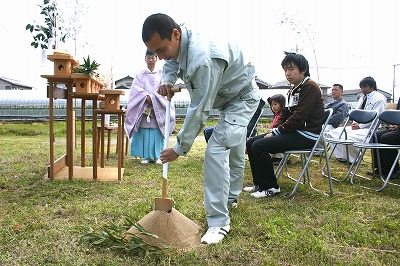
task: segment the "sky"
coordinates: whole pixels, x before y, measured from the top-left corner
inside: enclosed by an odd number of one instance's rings
[[[322,84],[330,86],[335,83],[341,83],[345,90],[358,89],[359,80],[369,75],[375,78],[379,89],[392,93],[395,78],[395,98],[400,97],[400,18],[397,13],[400,8],[400,1],[378,0],[341,0],[329,1],[307,0],[263,1],[213,0],[192,1],[186,0],[160,0],[144,1],[122,0],[105,1],[87,0],[58,0],[58,5],[64,19],[64,24],[71,26],[75,7],[78,11],[78,17],[75,21],[79,28],[76,42],[69,38],[66,43],[59,42],[57,50],[66,50],[81,62],[88,56],[100,63],[99,73],[112,77],[114,81],[129,75],[134,77],[137,71],[145,67],[144,57],[146,48],[141,39],[141,31],[144,19],[154,13],[164,13],[169,15],[178,23],[183,23],[190,28],[208,35],[212,38],[220,38],[237,43],[246,57],[255,65],[257,77],[271,84],[286,80],[280,64],[283,58],[283,51],[299,52],[309,59],[311,78]],[[32,86],[45,95],[46,80],[39,76],[45,74],[52,74],[52,63],[46,59],[43,63],[41,59],[42,50],[31,48],[32,34],[24,29],[27,23],[44,23],[38,6],[42,1],[35,0],[12,0],[3,5],[0,20],[0,59],[0,76],[14,79],[24,84]]]

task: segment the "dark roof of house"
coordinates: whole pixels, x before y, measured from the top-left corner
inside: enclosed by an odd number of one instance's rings
[[[270,87],[271,89],[274,88],[290,88],[291,86],[291,85],[287,80],[283,80],[281,81],[280,81],[276,83],[271,85]]]
[[[356,95],[360,93],[361,93],[360,89],[355,89],[351,90],[344,90],[343,93],[345,95]],[[391,94],[385,91],[383,91],[379,89],[376,90],[381,93],[386,97],[391,97]]]
[[[13,85],[17,87],[21,87],[28,88],[32,89],[34,87],[26,85],[25,85],[19,82],[19,81],[4,77],[0,77],[0,79],[11,84],[12,85]]]
[[[267,89],[272,85],[270,84],[269,83],[265,81],[260,79],[261,78],[255,77],[255,80],[258,85],[260,89]]]
[[[284,88],[290,88],[291,86],[291,85],[287,80],[283,80],[281,81],[280,81],[276,83],[271,85],[269,88],[273,89]],[[320,88],[328,88],[331,86],[329,86],[319,83]]]
[[[134,78],[128,75],[128,76],[125,77],[117,80],[116,79],[115,83],[120,81],[127,80],[125,79],[133,80]]]
[[[114,89],[130,89],[130,88],[122,84],[117,87]]]

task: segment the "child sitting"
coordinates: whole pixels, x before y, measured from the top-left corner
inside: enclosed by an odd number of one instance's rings
[[[280,126],[277,123],[281,114],[282,109],[285,107],[286,99],[284,95],[280,94],[276,94],[268,98],[267,100],[274,115],[274,117],[271,125],[271,129]],[[281,153],[277,153],[279,154],[271,154],[271,157],[274,165],[278,165],[283,156]]]

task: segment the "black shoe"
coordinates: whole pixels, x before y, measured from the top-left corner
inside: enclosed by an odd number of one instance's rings
[[[342,163],[347,163],[347,160],[345,159],[340,158],[336,160],[339,162]]]

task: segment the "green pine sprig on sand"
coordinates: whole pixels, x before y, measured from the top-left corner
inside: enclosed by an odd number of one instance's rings
[[[168,248],[167,246],[159,246],[150,244],[143,240],[139,235],[151,238],[158,238],[158,236],[149,232],[139,224],[134,222],[129,217],[125,217],[125,222],[122,226],[114,223],[100,226],[97,230],[91,226],[87,226],[87,232],[80,237],[79,244],[88,244],[93,246],[112,249],[137,255],[143,254],[147,256],[151,254],[158,254],[162,253],[163,249]],[[132,226],[136,229],[138,233],[134,234],[127,232]]]

